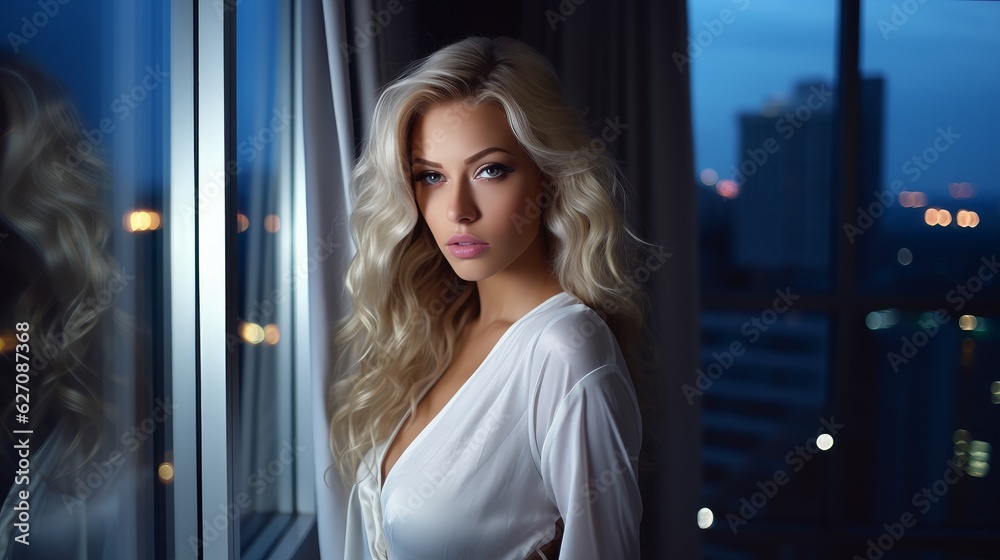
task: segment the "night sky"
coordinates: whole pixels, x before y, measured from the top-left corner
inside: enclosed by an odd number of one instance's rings
[[[1000,34],[1000,2],[927,0],[863,1],[861,63],[863,77],[879,75],[886,79],[883,188],[895,179],[904,178],[902,165],[932,145],[940,127],[961,135],[911,190],[923,190],[932,196],[945,196],[950,182],[972,182],[980,199],[1000,197],[994,163],[999,145],[995,128],[1000,124]],[[838,2],[830,0],[694,0],[688,4],[690,32],[704,47],[691,61],[696,172],[711,166],[725,179],[739,158],[737,114],[759,111],[769,100],[789,96],[797,82],[820,79],[832,83],[836,67]],[[725,23],[718,25],[726,9]]]

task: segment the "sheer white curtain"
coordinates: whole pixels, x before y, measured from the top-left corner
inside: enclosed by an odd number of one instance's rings
[[[336,481],[329,449],[329,431],[325,420],[326,368],[329,358],[330,323],[344,312],[345,304],[342,294],[344,272],[354,250],[347,225],[349,213],[348,181],[353,157],[354,135],[348,72],[335,47],[346,40],[346,27],[335,23],[344,21],[344,6],[340,1],[304,1],[301,39],[302,43],[304,142],[306,172],[308,243],[310,249],[326,244],[333,250],[332,257],[309,266],[310,337],[313,409],[313,432],[315,455],[317,523],[321,554],[324,559],[341,559],[343,549],[346,499]]]
[[[313,420],[318,532],[322,559],[341,560],[343,552],[347,496],[343,495],[329,451],[329,432],[325,416],[326,372],[329,361],[333,322],[346,312],[348,303],[343,283],[348,265],[355,251],[349,232],[348,219],[350,214],[349,177],[356,154],[356,148],[368,126],[378,87],[390,77],[390,67],[379,62],[388,51],[388,33],[409,34],[412,8],[392,14],[372,0],[307,0],[303,3],[302,50],[304,140],[309,258],[309,293]],[[390,21],[372,16],[373,12],[390,14]]]

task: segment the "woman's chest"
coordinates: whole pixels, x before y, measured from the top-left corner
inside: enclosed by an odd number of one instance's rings
[[[528,445],[527,417],[524,402],[517,403],[507,395],[482,392],[462,394],[461,408],[447,408],[447,423],[433,424],[430,431],[421,435],[396,466],[381,494],[383,525],[392,551],[407,551],[406,558],[474,558],[484,550],[516,550],[522,559],[521,548],[535,539],[538,527],[551,524],[554,507],[548,502],[544,485],[532,461]]]

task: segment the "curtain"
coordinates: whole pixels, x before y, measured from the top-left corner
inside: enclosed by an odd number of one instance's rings
[[[307,235],[309,247],[316,247],[330,234],[339,243],[336,254],[309,273],[310,335],[313,412],[313,446],[315,453],[316,516],[321,557],[325,559],[340,559],[343,551],[347,496],[343,494],[329,451],[329,432],[325,415],[326,378],[331,319],[342,316],[347,308],[343,296],[343,280],[353,248],[347,222],[349,211],[348,180],[353,159],[354,133],[351,112],[351,95],[347,70],[335,51],[335,46],[345,41],[344,10],[339,1],[304,1],[302,13],[302,93],[307,199]]]
[[[533,45],[555,65],[568,96],[585,111],[591,134],[607,140],[607,149],[616,156],[629,183],[626,212],[641,237],[666,249],[660,254],[651,253],[647,271],[636,271],[634,278],[645,282],[654,306],[649,325],[656,341],[654,400],[659,410],[643,412],[644,426],[639,478],[644,504],[641,532],[643,558],[699,558],[700,536],[694,520],[700,505],[701,440],[700,405],[687,402],[680,387],[695,384],[694,373],[699,365],[697,214],[691,126],[689,64],[675,64],[673,53],[687,55],[687,2],[648,1],[535,2],[523,0],[521,39]],[[643,471],[643,462],[653,466]]]

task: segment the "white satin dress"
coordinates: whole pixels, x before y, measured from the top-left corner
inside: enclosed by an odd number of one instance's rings
[[[637,479],[637,465],[641,442],[641,420],[633,387],[617,341],[598,314],[564,290],[533,309],[510,326],[474,373],[402,453],[381,486],[381,468],[388,442],[394,438],[406,417],[400,419],[391,437],[368,453],[349,496],[344,560],[521,560],[553,538],[557,518],[564,520],[560,559],[639,559],[639,528],[642,506]]]

